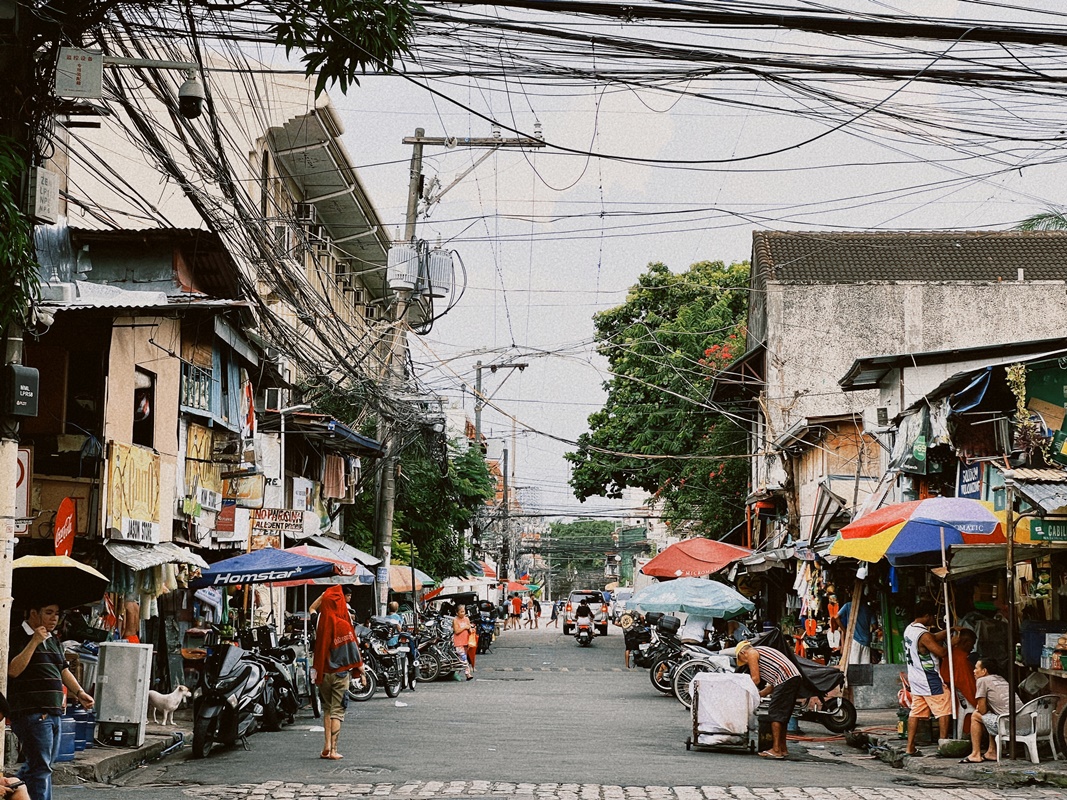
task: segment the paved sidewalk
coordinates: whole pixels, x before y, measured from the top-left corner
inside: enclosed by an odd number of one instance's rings
[[[276,781],[251,785],[186,788],[183,793],[189,797],[222,800],[328,800],[347,797],[408,798],[525,798],[532,800],[1012,800],[1018,798],[1063,798],[1063,791],[1056,789],[1027,788],[1023,789],[894,787],[890,788],[844,787],[793,787],[749,789],[743,786],[659,786],[643,787],[590,784],[521,784],[481,781],[455,782],[422,782],[402,784],[305,784]]]

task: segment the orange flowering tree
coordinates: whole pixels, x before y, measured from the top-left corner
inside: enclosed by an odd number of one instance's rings
[[[593,316],[599,353],[608,361],[612,377],[603,385],[608,394],[604,406],[588,417],[589,431],[579,438],[577,449],[565,455],[572,466],[571,487],[580,500],[593,496],[619,497],[627,486],[645,489],[664,501],[664,516],[678,529],[720,539],[737,530],[743,519],[748,470],[746,432],[733,417],[722,413],[708,401],[712,375],[743,352],[748,293],[749,263],[702,262],[693,264],[686,272],[672,273],[664,264],[652,263],[631,290],[624,304]]]

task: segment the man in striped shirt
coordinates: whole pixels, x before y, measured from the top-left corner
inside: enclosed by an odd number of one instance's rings
[[[802,680],[799,672],[788,656],[771,647],[755,646],[748,642],[741,642],[735,650],[738,666],[747,665],[752,679],[759,689],[761,681],[766,685],[759,691],[761,697],[771,695],[767,715],[772,727],[772,748],[758,753],[762,758],[783,759],[788,755],[786,735],[787,724],[793,713],[797,696],[801,687]]]

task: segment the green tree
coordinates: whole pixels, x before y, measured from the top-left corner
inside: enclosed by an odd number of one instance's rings
[[[543,555],[551,558],[552,570],[551,583],[555,597],[564,597],[575,589],[599,588],[605,583],[605,555],[616,547],[613,535],[616,529],[616,522],[601,520],[579,520],[571,523],[554,522],[550,526],[549,542],[538,551]]]
[[[693,264],[687,271],[674,274],[664,264],[652,263],[631,290],[624,304],[594,316],[598,352],[609,361],[612,376],[603,386],[609,395],[602,409],[589,416],[589,432],[579,437],[577,450],[565,455],[572,465],[571,487],[580,501],[592,496],[620,497],[624,487],[635,487],[649,491],[664,502],[664,516],[675,526],[713,538],[723,538],[740,523],[748,473],[746,432],[729,417],[716,412],[706,401],[712,374],[743,351],[749,271],[748,263],[704,262]]]
[[[415,434],[401,453],[394,518],[393,561],[398,564],[410,557],[410,546],[413,541],[416,551],[416,567],[438,577],[463,574],[468,546],[468,533],[475,515],[494,494],[495,485],[480,451],[472,446],[462,450],[450,443],[443,453],[433,433]],[[365,490],[346,516],[345,538],[361,549],[373,551],[376,492]]]

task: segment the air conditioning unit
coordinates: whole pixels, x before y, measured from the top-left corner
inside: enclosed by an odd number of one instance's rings
[[[317,222],[317,209],[312,203],[295,203],[293,209],[293,213],[296,220],[305,227],[313,225]]]
[[[365,303],[366,294],[364,288],[352,286],[351,289],[352,295],[352,300],[354,304],[361,305]]]
[[[109,745],[127,747],[139,747],[144,744],[147,721],[148,692],[150,687],[153,646],[120,642],[100,643],[94,697],[96,701],[97,737]]]

